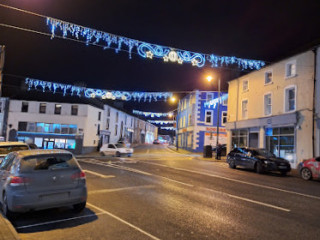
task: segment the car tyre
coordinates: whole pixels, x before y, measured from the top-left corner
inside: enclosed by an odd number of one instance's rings
[[[312,178],[312,173],[310,169],[305,167],[306,168],[302,168],[300,172],[301,178],[305,180],[311,180]]]
[[[258,161],[255,166],[255,169],[256,173],[261,174],[264,172],[263,169],[262,163]]]
[[[83,211],[86,206],[86,201],[84,202],[73,205],[73,208],[75,212],[79,212]]]
[[[116,157],[120,157],[120,152],[118,150],[115,155]]]
[[[234,159],[230,159],[229,162],[229,167],[233,169],[237,168],[236,167],[235,160]]]
[[[7,196],[5,192],[4,191],[3,196],[2,211],[4,215],[5,216],[9,219],[14,219],[16,216],[16,214],[8,209]]]

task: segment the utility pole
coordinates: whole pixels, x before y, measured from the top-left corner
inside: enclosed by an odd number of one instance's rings
[[[0,98],[2,95],[2,88],[3,76],[3,72],[5,57],[5,47],[4,45],[0,45]]]

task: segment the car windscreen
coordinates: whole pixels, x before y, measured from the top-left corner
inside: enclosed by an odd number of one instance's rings
[[[0,146],[0,153],[1,155],[11,153],[9,152],[24,150],[29,150],[28,146],[22,145],[11,145],[7,146]]]
[[[78,168],[78,166],[72,154],[44,154],[42,155],[37,155],[24,157],[21,162],[21,169],[24,173],[25,172],[36,170],[57,170],[61,169]]]
[[[114,145],[118,148],[123,148],[127,147],[123,144],[119,143]]]
[[[268,158],[275,157],[275,155],[267,150],[265,149],[257,149],[253,151],[252,151],[254,155],[258,155],[263,156]]]

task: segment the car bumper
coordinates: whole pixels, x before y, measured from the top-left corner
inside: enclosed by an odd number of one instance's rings
[[[58,207],[74,205],[83,202],[87,201],[87,190],[86,186],[78,188],[60,191],[51,192],[33,193],[26,192],[26,191],[18,193],[13,193],[7,192],[8,204],[8,209],[13,212],[26,212],[32,210],[38,210]]]
[[[284,164],[286,165],[281,165],[274,163],[266,163],[268,164],[264,164],[264,170],[267,171],[274,171],[287,172],[291,171],[291,169],[290,165]]]

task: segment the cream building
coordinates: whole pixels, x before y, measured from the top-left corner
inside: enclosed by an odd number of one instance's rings
[[[228,152],[235,146],[255,147],[266,148],[278,156],[286,159],[290,161],[292,167],[296,168],[298,163],[303,159],[313,157],[317,148],[319,153],[319,142],[318,138],[320,134],[319,129],[315,127],[315,122],[313,119],[313,111],[316,100],[314,100],[315,92],[315,74],[316,70],[315,63],[316,51],[310,50],[275,63],[269,65],[262,69],[255,71],[229,82],[228,115],[227,113],[228,122],[226,126],[228,134],[227,146]],[[314,133],[318,134],[314,139]]]

